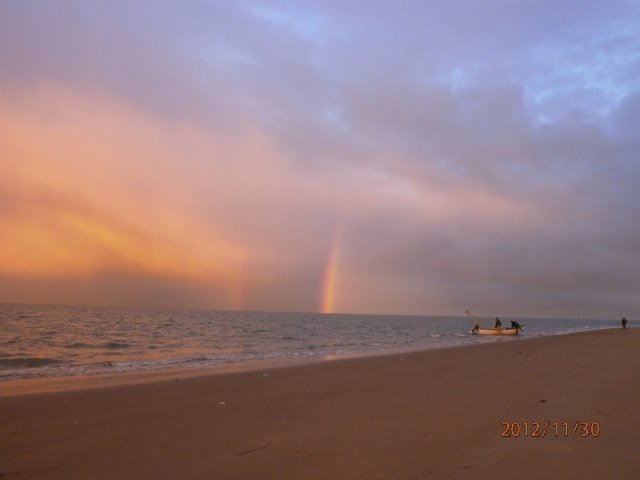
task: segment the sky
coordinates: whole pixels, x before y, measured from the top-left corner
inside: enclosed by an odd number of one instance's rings
[[[287,1],[62,1],[0,0],[0,302],[76,304],[285,311],[463,315],[467,308],[479,315],[609,318],[640,316],[640,2],[611,0]]]

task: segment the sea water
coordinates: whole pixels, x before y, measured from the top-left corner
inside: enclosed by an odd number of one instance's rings
[[[0,304],[0,381],[22,378],[98,374],[220,365],[267,360],[319,359],[468,345],[496,341],[518,341],[515,337],[490,338],[470,335],[471,322],[465,317],[248,312],[59,306]],[[520,338],[559,334],[618,326],[610,320],[514,319],[527,326]],[[493,327],[493,319],[480,319],[482,326]],[[510,318],[503,318],[505,328]]]

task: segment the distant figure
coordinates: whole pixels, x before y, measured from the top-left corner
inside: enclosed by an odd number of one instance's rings
[[[511,321],[511,328],[514,329],[522,331],[522,327],[519,323],[515,321]]]
[[[621,321],[622,327],[624,329],[626,329],[627,321],[627,319],[623,317]]]
[[[496,320],[494,328],[496,329],[500,329],[502,325],[502,324],[499,318],[497,317],[496,316]]]
[[[476,333],[479,329],[480,328],[479,324],[475,324],[473,328],[471,333]]]

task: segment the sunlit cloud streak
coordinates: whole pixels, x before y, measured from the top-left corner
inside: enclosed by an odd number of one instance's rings
[[[611,317],[640,313],[635,287],[640,279],[640,227],[634,207],[640,199],[640,135],[640,9],[635,2],[509,2],[496,0],[483,2],[209,2],[84,2],[80,3],[4,2],[0,14],[0,301],[130,304],[234,309],[459,314],[469,307],[480,314]]]

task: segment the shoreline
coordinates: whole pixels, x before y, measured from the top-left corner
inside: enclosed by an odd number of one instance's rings
[[[633,479],[640,470],[640,420],[636,412],[640,399],[637,368],[640,363],[640,328],[601,330],[478,345],[336,361],[221,375],[204,375],[90,389],[0,397],[0,471],[4,478],[102,478],[269,479],[471,478],[479,480],[492,479],[506,472],[515,478],[599,479],[604,478]],[[503,437],[505,423],[519,427],[545,421],[559,425],[559,435],[531,436]],[[562,434],[564,422],[572,426],[581,422],[599,426],[585,437]]]
[[[327,362],[338,362],[379,357],[398,356],[453,349],[464,349],[504,342],[520,342],[567,335],[576,335],[605,330],[618,330],[615,328],[601,328],[572,332],[562,332],[549,335],[506,337],[482,337],[477,343],[437,346],[429,348],[417,347],[405,349],[394,349],[343,354],[329,354],[313,356],[266,359],[189,367],[175,367],[105,373],[33,377],[22,378],[0,381],[0,398],[4,397],[106,388],[112,388],[126,385],[172,381],[185,378],[215,376],[249,372],[268,371],[276,369],[302,367]]]

